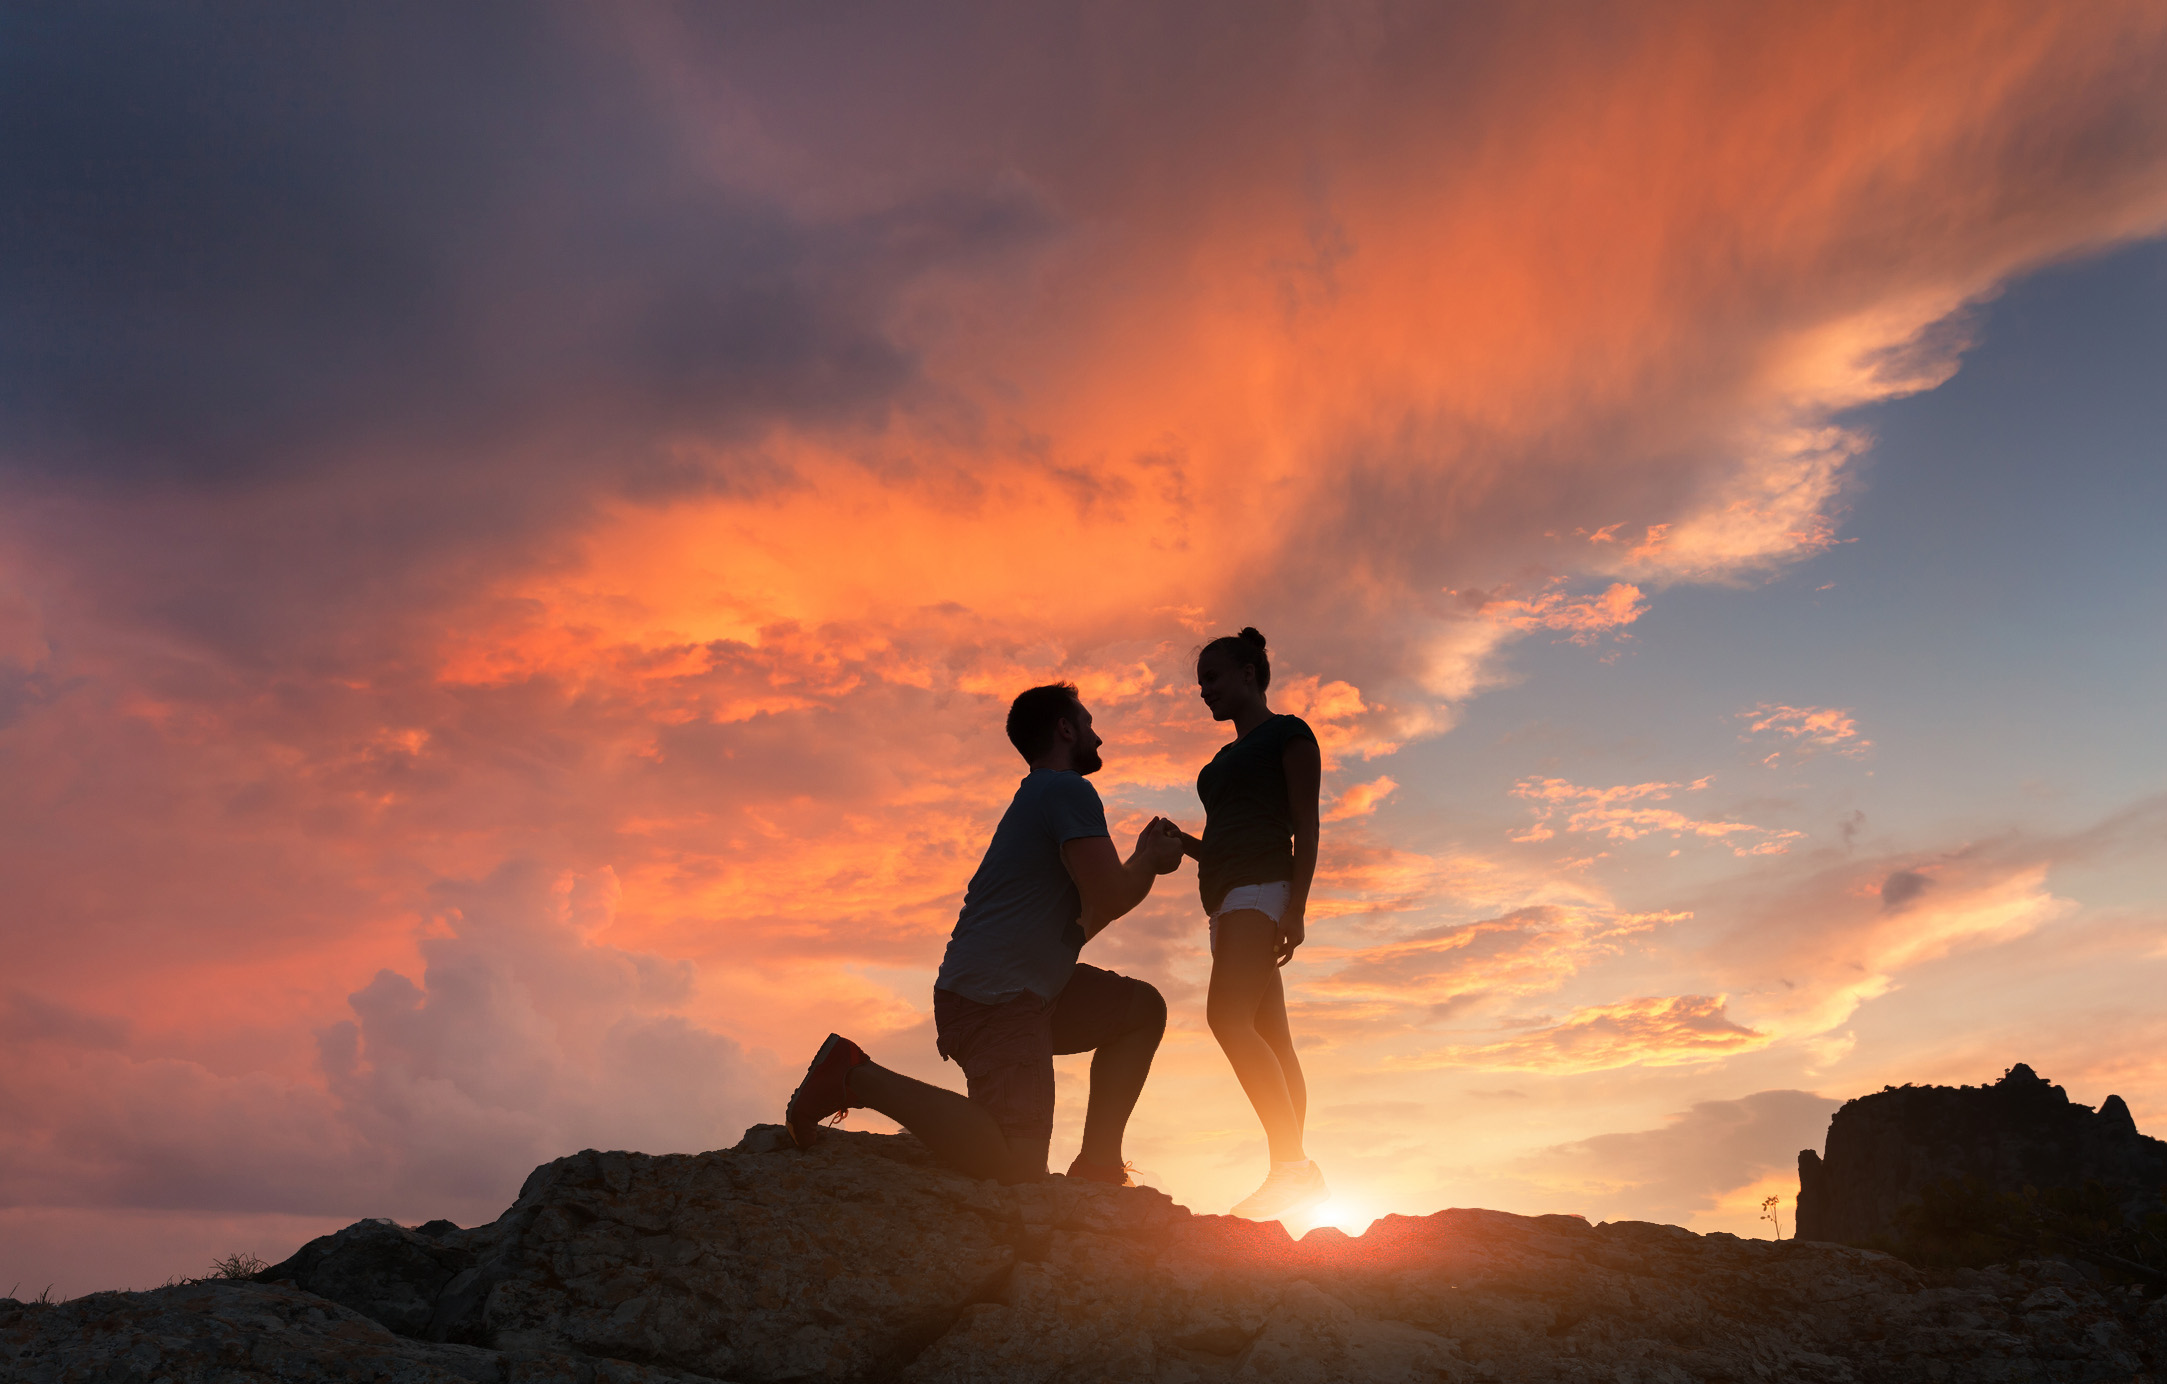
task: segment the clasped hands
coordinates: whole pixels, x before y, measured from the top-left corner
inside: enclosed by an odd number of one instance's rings
[[[1138,834],[1135,855],[1145,861],[1155,874],[1162,875],[1176,871],[1184,857],[1184,834],[1178,826],[1164,817],[1154,816]]]

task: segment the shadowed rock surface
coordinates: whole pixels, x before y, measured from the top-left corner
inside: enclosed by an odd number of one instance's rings
[[[406,1339],[367,1317],[292,1287],[223,1281],[208,1281],[144,1292],[95,1294],[58,1304],[24,1304],[0,1298],[0,1380],[30,1384],[232,1384],[247,1380],[321,1381],[350,1384],[663,1384],[684,1377],[625,1363],[544,1352],[504,1352]]]
[[[2167,1184],[2167,1143],[2139,1133],[2125,1102],[2110,1095],[2098,1111],[2070,1101],[2063,1091],[2020,1062],[1993,1085],[1974,1087],[1904,1086],[1849,1101],[1832,1116],[1824,1156],[1807,1149],[1799,1154],[1798,1234],[1801,1238],[1852,1243],[1894,1241],[1904,1234],[1903,1215],[1936,1186],[1964,1180],[2002,1194],[2096,1184],[2111,1196],[2125,1220],[2135,1222],[2161,1208],[2162,1187]]]
[[[1009,1189],[938,1170],[910,1138],[836,1132],[801,1155],[772,1127],[758,1127],[733,1151],[665,1157],[587,1152],[538,1168],[512,1209],[490,1226],[425,1235],[370,1221],[320,1240],[250,1284],[209,1284],[0,1309],[0,1379],[33,1381],[313,1379],[646,1384],[689,1378],[741,1381],[1190,1381],[2153,1380],[2167,1361],[2167,1309],[2134,1291],[2099,1287],[2060,1263],[1928,1274],[1882,1254],[1835,1245],[1698,1236],[1673,1227],[1467,1210],[1381,1220],[1360,1240],[1321,1230],[1294,1244],[1278,1226],[1191,1215],[1160,1194],[1058,1179]]]

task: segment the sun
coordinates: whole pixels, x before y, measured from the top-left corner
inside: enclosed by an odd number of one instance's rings
[[[1325,1203],[1287,1217],[1282,1221],[1289,1234],[1298,1239],[1309,1231],[1319,1227],[1332,1227],[1350,1236],[1361,1236],[1378,1216],[1365,1206],[1343,1195],[1336,1195]]]

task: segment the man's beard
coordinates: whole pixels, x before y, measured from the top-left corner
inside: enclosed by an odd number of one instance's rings
[[[1072,757],[1074,770],[1080,775],[1087,776],[1099,770],[1104,762],[1097,748],[1086,750],[1080,748]]]

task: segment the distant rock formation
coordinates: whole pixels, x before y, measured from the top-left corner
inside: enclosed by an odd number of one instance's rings
[[[1693,1234],[1674,1227],[1468,1210],[1380,1220],[1360,1239],[1321,1229],[1294,1243],[1279,1226],[1190,1214],[1158,1193],[1053,1178],[1009,1189],[939,1170],[911,1138],[834,1131],[803,1155],[774,1127],[758,1127],[733,1151],[674,1156],[587,1152],[538,1168],[503,1218],[474,1230],[366,1221],[312,1243],[255,1282],[210,1282],[47,1305],[0,1301],[0,1380],[12,1384],[316,1384],[656,1384],[793,1381],[1270,1381],[1909,1380],[2158,1380],[2167,1361],[2167,1303],[2097,1285],[2063,1264],[1929,1274],[1871,1250]]]
[[[1796,1230],[1799,1239],[1896,1246],[1918,1231],[1918,1215],[1938,1194],[1990,1205],[2060,1193],[2066,1203],[2089,1191],[2094,1219],[2115,1218],[2132,1226],[2163,1209],[2162,1189],[2167,1186],[2167,1143],[2139,1134],[2125,1101],[2111,1094],[2097,1111],[2069,1100],[2064,1091],[2020,1062],[1992,1086],[1891,1088],[1847,1102],[1831,1119],[1824,1156],[1808,1150],[1800,1152]]]

